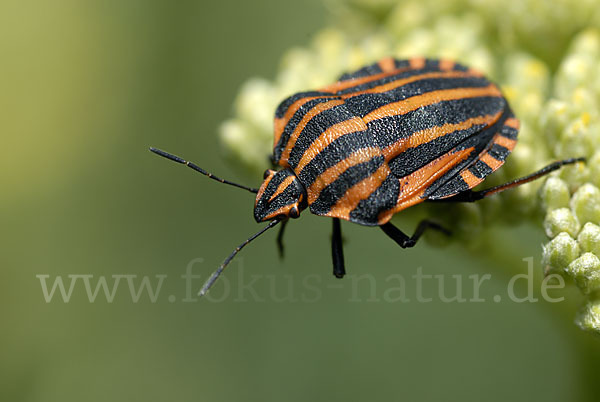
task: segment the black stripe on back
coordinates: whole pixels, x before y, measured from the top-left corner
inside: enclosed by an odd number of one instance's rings
[[[499,134],[510,139],[516,140],[518,136],[518,130],[512,127],[506,126],[506,125],[502,127]],[[507,106],[504,114],[507,119],[510,118],[515,118],[514,114],[508,105]]]
[[[298,109],[290,119],[287,123],[279,140],[273,151],[273,157],[275,161],[279,160],[284,149],[287,144],[291,135],[294,131],[296,127],[302,119],[306,113],[307,113],[314,107],[319,104],[331,101],[340,98],[318,98],[307,102]]]
[[[306,151],[317,138],[325,131],[332,126],[341,122],[352,119],[354,117],[348,110],[345,105],[342,104],[322,112],[309,121],[300,134],[294,146],[291,151],[289,160],[288,162],[291,167],[295,168]]]
[[[510,150],[498,144],[494,143],[489,151],[488,150],[489,155],[496,159],[500,161],[505,161],[505,160],[510,153]]]
[[[406,68],[410,67],[410,61],[406,59],[402,60],[394,59],[394,62],[395,66],[397,69]]]
[[[271,210],[276,210],[281,208],[287,205],[292,204],[298,201],[298,189],[292,184],[286,187],[284,191],[274,198],[269,204]]]
[[[365,162],[352,166],[342,173],[337,179],[322,190],[319,196],[310,206],[311,212],[320,215],[327,214],[337,202],[351,187],[365,179],[376,172],[379,167],[384,163],[384,157],[379,155]]]
[[[518,135],[518,130],[512,127],[507,126],[503,126],[500,132],[501,135],[510,139],[516,140]]]
[[[362,78],[364,77],[382,73],[379,61],[377,62],[350,73],[344,73],[337,81],[345,81],[358,78]],[[403,69],[410,68],[410,59],[394,59],[394,65],[396,69]],[[429,68],[436,69],[439,67],[439,59],[425,59],[425,68]]]
[[[351,221],[365,225],[378,225],[378,217],[381,212],[392,209],[397,204],[399,192],[399,181],[395,176],[390,174],[383,182],[368,198],[361,200],[355,209],[350,214]]]
[[[312,185],[316,178],[328,169],[358,150],[377,146],[374,140],[373,134],[367,130],[348,134],[338,138],[329,145],[318,154],[299,172],[298,177],[300,181],[307,189]]]
[[[346,73],[341,76],[337,81],[346,81],[350,80],[378,74],[382,72],[381,68],[378,63],[374,63],[374,64],[364,67],[354,72],[350,73]]]
[[[367,126],[377,134],[378,145],[383,149],[404,138],[408,138],[416,132],[423,130],[441,126],[445,124],[457,124],[474,117],[486,115],[494,115],[501,111],[505,103],[502,97],[478,97],[476,98],[465,98],[441,102],[426,106],[402,115],[387,117],[369,122]]]
[[[396,74],[384,77],[371,81],[338,91],[336,94],[337,95],[349,94],[354,92],[366,90],[381,85],[397,81],[398,79],[402,79],[407,78],[426,73],[431,72],[439,71],[438,69],[430,68],[428,69],[424,68],[422,69],[414,69],[401,71]]]
[[[276,110],[275,115],[276,118],[282,118],[287,110],[292,104],[301,99],[306,97],[323,96],[334,96],[333,94],[328,92],[314,91],[309,91],[305,92],[301,92],[293,95],[287,98],[280,103]]]
[[[484,162],[480,160],[478,160],[472,165],[474,166],[469,167],[469,171],[474,174],[477,178],[484,178],[493,172],[492,168]]]
[[[363,117],[375,110],[388,104],[405,100],[409,98],[440,90],[464,88],[483,88],[489,86],[490,82],[486,78],[472,77],[466,78],[433,78],[425,79],[409,83],[394,89],[381,93],[370,93],[362,94],[345,99],[345,103],[349,109],[358,116]]]
[[[439,70],[439,59],[425,59],[425,64],[424,68],[427,69],[434,69]]]
[[[286,175],[276,173],[273,177],[269,182],[266,187],[262,197],[261,198],[265,199],[269,199],[275,192],[279,186],[287,177]]]
[[[423,196],[424,198],[435,199],[442,198],[448,195],[455,194],[465,191],[469,190],[469,186],[464,180],[460,174],[456,174],[448,180],[434,192],[427,189]],[[445,176],[441,178],[442,180]],[[435,184],[440,184],[436,182]],[[433,188],[433,184],[432,186],[430,188]]]

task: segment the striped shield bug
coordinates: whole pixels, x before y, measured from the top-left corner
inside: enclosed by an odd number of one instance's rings
[[[405,60],[387,58],[349,74],[345,74],[335,83],[317,90],[298,93],[282,101],[275,111],[272,161],[280,170],[266,170],[261,188],[251,188],[218,178],[190,162],[155,148],[149,149],[154,153],[187,166],[215,180],[241,188],[256,194],[254,216],[257,222],[270,222],[265,227],[238,246],[224,261],[202,287],[200,295],[205,294],[236,254],[247,244],[269,229],[281,224],[278,240],[279,251],[283,252],[283,231],[290,218],[297,218],[306,207],[314,214],[333,218],[332,250],[333,272],[338,279],[345,275],[340,219],[368,226],[377,226],[402,248],[413,247],[426,229],[433,229],[449,235],[450,231],[429,219],[419,223],[413,235],[408,236],[390,222],[393,214],[421,202],[473,202],[539,178],[563,166],[585,160],[581,157],[556,161],[529,175],[498,186],[479,191],[471,190],[502,165],[516,145],[519,125],[500,89],[477,71],[452,61],[420,58]]]

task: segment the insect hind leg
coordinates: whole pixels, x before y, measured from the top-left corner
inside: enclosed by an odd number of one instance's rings
[[[574,164],[578,162],[585,162],[585,158],[570,158],[554,162],[531,174],[497,186],[481,191],[475,191],[469,190],[458,193],[450,197],[437,200],[427,200],[431,202],[474,202],[484,198],[518,186],[535,180],[548,174],[566,165]]]
[[[451,232],[437,223],[429,220],[422,220],[418,225],[413,235],[410,237],[395,226],[389,222],[380,226],[383,232],[403,248],[409,248],[415,246],[417,242],[425,231],[428,229],[433,229],[441,232],[449,236]]]

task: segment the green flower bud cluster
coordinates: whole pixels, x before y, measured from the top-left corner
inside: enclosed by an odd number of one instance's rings
[[[576,36],[554,77],[552,98],[548,100],[540,120],[540,128],[547,137],[546,144],[554,157],[584,156],[588,159],[586,164],[580,164],[563,170],[546,181],[541,192],[542,207],[545,211],[544,228],[550,240],[543,248],[543,264],[547,273],[559,273],[571,279],[587,298],[576,321],[583,329],[600,333],[600,145],[600,115],[598,107],[600,103],[600,31],[589,29]]]
[[[333,14],[343,18],[317,34],[308,46],[288,50],[283,56],[279,72],[273,80],[253,78],[243,86],[235,103],[234,116],[221,126],[221,138],[227,152],[250,173],[258,175],[267,167],[272,146],[273,112],[280,101],[293,93],[317,88],[335,81],[342,74],[389,56],[400,58],[419,56],[450,58],[479,69],[499,84],[521,122],[518,144],[505,165],[486,180],[481,188],[489,187],[530,173],[556,159],[585,156],[588,162],[565,167],[548,178],[522,186],[474,204],[434,205],[425,204],[405,211],[402,216],[428,215],[453,229],[454,238],[467,245],[481,238],[477,235],[493,225],[529,221],[542,226],[550,240],[544,247],[543,264],[547,273],[559,273],[572,280],[586,296],[585,306],[577,321],[581,327],[600,333],[600,166],[600,30],[600,12],[595,0],[582,0],[575,4],[567,0],[548,2],[541,0],[445,0],[412,0],[400,2],[389,0],[330,0]],[[430,240],[440,244],[440,238],[431,236]]]
[[[338,21],[350,32],[356,32],[361,35],[374,26],[382,25],[398,38],[416,30],[435,26],[442,19],[449,15],[476,15],[476,24],[482,27],[486,35],[484,39],[498,55],[517,49],[536,54],[551,66],[557,66],[572,37],[587,27],[600,25],[600,10],[596,0],[579,0],[575,3],[571,0],[446,0],[329,0],[331,10],[340,17]]]

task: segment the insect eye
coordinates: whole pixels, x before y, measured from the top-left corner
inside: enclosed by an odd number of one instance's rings
[[[270,170],[268,168],[263,174],[263,179],[267,179],[268,178],[270,174]]]
[[[295,206],[291,208],[289,212],[289,216],[294,219],[299,217],[300,213],[297,207]]]

